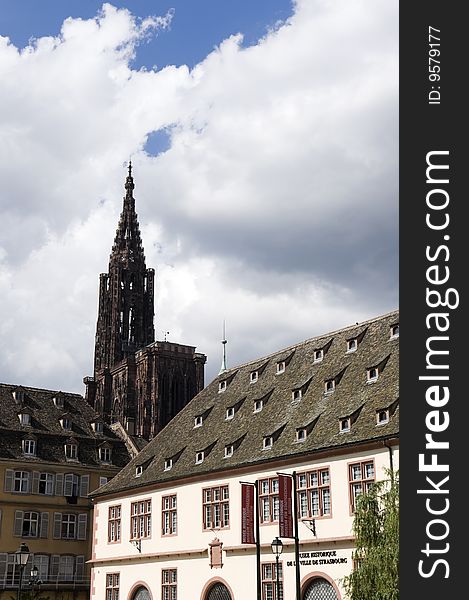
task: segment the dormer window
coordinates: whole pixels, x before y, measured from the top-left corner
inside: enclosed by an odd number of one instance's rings
[[[351,421],[350,417],[346,417],[348,418],[344,418],[340,419],[339,425],[339,429],[341,433],[349,432],[351,427]]]
[[[265,436],[263,439],[263,448],[264,450],[272,448],[273,442],[273,437],[271,436]]]
[[[252,371],[250,374],[250,383],[256,383],[258,380],[258,375],[259,375],[258,371]]]
[[[233,419],[235,412],[235,408],[233,407],[228,407],[225,414],[225,420],[229,420]]]
[[[203,416],[201,415],[199,415],[195,417],[194,424],[194,428],[201,427],[203,423]]]
[[[393,339],[399,337],[399,324],[395,324],[391,326],[390,331],[390,338]]]
[[[32,425],[31,424],[31,415],[28,413],[23,412],[18,415],[21,425],[26,426]]]
[[[26,456],[36,456],[36,440],[30,439],[23,439],[22,444],[23,454]]]
[[[111,448],[107,446],[105,446],[99,448],[99,458],[101,462],[106,463],[111,463]]]
[[[330,379],[325,382],[325,392],[326,394],[331,393],[335,390],[335,379]]]
[[[302,396],[302,390],[300,389],[296,389],[292,391],[292,401],[297,401],[301,400]]]
[[[67,417],[63,417],[60,421],[61,425],[64,430],[71,430],[72,428],[72,420]]]
[[[358,344],[357,338],[352,338],[348,340],[347,341],[347,353],[349,353],[353,352],[357,350]]]
[[[319,349],[314,351],[314,361],[315,363],[320,362],[322,361],[324,357],[324,353],[323,349]]]
[[[224,380],[219,382],[219,387],[218,392],[220,393],[225,392],[227,388],[227,384],[226,380]]]
[[[141,477],[141,476],[143,473],[143,465],[137,465],[135,471],[135,477]]]
[[[377,367],[373,367],[367,370],[367,383],[371,383],[375,382],[378,378],[379,374],[379,370]]]
[[[77,460],[78,458],[78,447],[76,443],[69,442],[64,445],[65,455],[66,459],[71,460]]]
[[[384,409],[377,411],[376,415],[377,425],[381,425],[385,424],[389,422],[389,409]]]
[[[170,459],[166,459],[164,463],[164,471],[168,471],[172,469],[173,463],[173,462],[172,458],[168,458]]]
[[[18,404],[22,404],[24,401],[24,391],[20,389],[13,391],[13,397],[16,403]]]
[[[54,405],[58,408],[63,409],[64,407],[64,399],[62,395],[58,395],[53,398]]]
[[[305,441],[307,437],[307,429],[305,428],[300,428],[296,429],[296,441],[299,442]]]
[[[224,458],[228,458],[233,456],[233,454],[234,450],[233,445],[226,445],[224,449]]]
[[[286,365],[285,361],[278,361],[276,367],[276,375],[281,374],[285,372]]]
[[[202,464],[204,460],[204,452],[202,451],[198,452],[196,454],[195,464]]]
[[[261,400],[256,400],[254,404],[254,413],[258,413],[258,412],[262,411],[263,407],[263,401]]]
[[[91,423],[92,428],[95,433],[103,433],[103,423],[100,421],[95,421]]]

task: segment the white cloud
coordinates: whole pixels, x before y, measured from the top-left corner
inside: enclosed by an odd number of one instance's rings
[[[195,68],[169,66],[158,71],[132,71],[130,61],[141,39],[169,25],[173,14],[136,21],[129,11],[106,5],[94,20],[66,19],[59,37],[40,39],[21,51],[0,37],[0,119],[1,235],[0,240],[1,380],[83,392],[81,379],[91,371],[99,272],[105,271],[121,204],[125,173],[121,165],[132,155],[136,185],[135,194],[148,265],[157,268],[156,329],[160,340],[168,330],[170,339],[194,345],[209,355],[207,374],[209,379],[219,370],[222,319],[227,318],[230,365],[261,356],[304,338],[393,309],[397,303],[397,3],[386,0],[297,1],[294,15],[252,47],[243,48],[240,35],[230,37]],[[171,132],[171,148],[157,157],[148,156],[143,149],[149,133],[165,127]]]

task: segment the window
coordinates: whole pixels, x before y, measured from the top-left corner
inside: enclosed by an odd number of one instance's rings
[[[135,473],[135,477],[140,477],[143,473],[143,465],[137,465],[136,468]]]
[[[39,478],[38,493],[46,495],[54,495],[54,475],[49,473],[41,473]]]
[[[315,363],[320,362],[322,361],[324,357],[324,353],[323,349],[319,349],[314,351],[314,361]]]
[[[379,374],[379,370],[377,367],[373,367],[367,370],[367,381],[370,382],[375,382],[378,378]]]
[[[262,411],[263,405],[263,401],[261,400],[256,400],[254,404],[254,413],[256,413]]]
[[[23,453],[28,456],[35,456],[36,454],[36,441],[31,439],[26,439],[22,441],[23,451]]]
[[[79,479],[78,475],[70,473],[66,473],[64,477],[64,488],[63,493],[65,497],[78,497],[79,493]]]
[[[28,413],[21,413],[17,416],[19,416],[19,418],[21,425],[26,426],[32,425],[31,424],[31,415]]]
[[[29,492],[29,473],[22,471],[14,471],[13,490],[14,492],[27,493]]]
[[[279,560],[278,567],[279,572],[276,574],[276,562],[268,563],[262,563],[262,600],[283,600],[283,575],[282,562]],[[277,597],[277,577],[279,582],[279,597]]]
[[[78,458],[78,448],[77,444],[72,443],[68,443],[64,445],[66,459],[71,460],[77,460]]]
[[[376,415],[377,421],[377,425],[385,424],[389,422],[389,409],[382,409],[384,410],[379,410]]]
[[[40,517],[39,513],[35,512],[24,512],[23,518],[22,531],[22,537],[38,537],[39,533],[39,527]]]
[[[119,593],[120,573],[107,573],[106,576],[106,593],[105,600],[119,600]]]
[[[218,388],[219,393],[226,391],[227,387],[227,383],[226,380],[219,382],[219,390]]]
[[[324,468],[297,474],[298,504],[299,518],[305,518],[328,516],[331,514],[331,506],[330,475],[329,468]]]
[[[354,512],[356,504],[356,501],[359,495],[369,490],[370,486],[375,480],[374,462],[372,461],[365,461],[354,463],[349,465],[349,490],[351,511]]]
[[[61,425],[64,430],[71,430],[72,428],[72,420],[67,417],[63,417],[60,421]]]
[[[263,448],[264,450],[272,448],[273,443],[273,439],[272,436],[265,436],[263,439]]]
[[[235,409],[234,407],[230,407],[226,409],[225,420],[229,420],[233,418],[235,413]]]
[[[228,485],[203,489],[202,493],[203,497],[203,526],[204,530],[211,529],[216,529],[229,527],[229,490]]]
[[[349,432],[351,427],[351,419],[349,418],[344,418],[339,420],[339,430],[341,433],[344,432]]]
[[[256,383],[258,380],[258,371],[254,371],[250,373],[250,383]]]
[[[325,393],[332,393],[335,389],[335,381],[334,379],[330,379],[325,382]]]
[[[300,389],[296,389],[292,391],[292,401],[297,401],[301,400],[302,396],[302,390]]]
[[[175,493],[174,495],[164,496],[162,499],[162,535],[164,536],[177,534],[177,498]]]
[[[95,421],[93,422],[92,423],[92,428],[95,433],[103,433],[103,423],[100,421]]]
[[[62,514],[61,529],[61,539],[76,539],[77,514],[70,514],[64,513]]]
[[[277,522],[279,519],[279,487],[278,478],[270,478],[268,479],[263,479],[259,481],[260,516],[261,523],[268,523]]]
[[[177,600],[177,569],[162,569],[162,600]]]
[[[149,538],[151,535],[151,499],[131,503],[131,539]]]
[[[203,416],[201,415],[195,417],[194,428],[202,426],[203,420]]]
[[[112,449],[109,447],[105,446],[99,448],[99,457],[101,462],[107,463],[111,463],[111,459]]]
[[[105,485],[108,481],[108,477],[100,476],[99,479],[99,486]]]
[[[307,429],[305,428],[299,428],[297,429],[296,430],[296,441],[301,442],[301,441],[305,441],[307,437]]]
[[[234,450],[233,445],[226,445],[224,449],[224,458],[228,458],[233,456]]]
[[[395,338],[399,337],[399,324],[395,324],[391,326],[390,331],[390,335],[391,339],[395,339]]]
[[[121,505],[115,505],[109,507],[108,516],[108,542],[112,543],[121,542]]]
[[[285,361],[279,361],[281,362],[277,362],[276,369],[276,375],[281,374],[285,372],[286,366]]]
[[[347,340],[347,351],[348,353],[353,352],[357,350],[358,343],[357,338],[354,338]]]
[[[196,454],[195,464],[199,464],[203,463],[204,459],[204,452],[202,451],[198,452]]]
[[[64,400],[63,396],[59,395],[58,395],[53,398],[54,405],[58,408],[62,409],[64,406]]]
[[[61,555],[60,558],[59,564],[58,581],[73,581],[74,577],[75,557],[70,555]]]
[[[173,462],[172,458],[168,458],[170,459],[166,459],[164,465],[164,471],[168,471],[171,470],[172,466],[173,466]]]

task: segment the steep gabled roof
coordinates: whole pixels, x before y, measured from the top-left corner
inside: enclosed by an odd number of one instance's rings
[[[390,335],[390,327],[398,321],[398,310],[386,315],[302,342],[296,345],[221,373],[184,408],[142,451],[133,461],[94,495],[99,496],[154,484],[174,481],[195,475],[202,475],[295,456],[303,457],[322,450],[353,446],[358,443],[398,436],[398,411],[394,410],[387,424],[376,426],[376,410],[398,401],[399,341]],[[368,365],[381,363],[387,357],[386,367],[375,382],[367,381]],[[339,418],[352,414],[357,415],[349,433],[339,433]],[[347,340],[367,329],[356,352],[347,352]],[[314,350],[328,344],[328,350],[321,362],[314,362]],[[263,449],[263,437],[280,431],[270,449]],[[201,464],[195,464],[195,452],[213,445]],[[204,413],[209,407],[210,411],[200,427],[194,428],[194,415]],[[225,458],[224,448],[238,439],[242,440],[229,458]],[[180,456],[170,470],[164,470],[164,460],[180,452]],[[256,383],[251,383],[249,374],[261,364],[265,365]],[[335,389],[330,393],[325,393],[325,380],[337,377]],[[147,467],[139,478],[135,479],[135,464],[147,461]],[[243,400],[233,418],[226,419],[226,409]],[[306,440],[297,442],[296,431],[299,427],[309,429]],[[287,357],[291,357],[284,372],[277,374],[276,364]],[[300,401],[292,401],[292,390],[305,386]],[[255,400],[268,397],[260,412],[254,412]],[[220,381],[230,381],[225,390],[220,392]]]

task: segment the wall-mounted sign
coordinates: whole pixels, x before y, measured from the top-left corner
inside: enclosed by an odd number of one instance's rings
[[[346,564],[348,561],[348,557],[344,556],[338,556],[336,550],[330,550],[328,551],[316,551],[300,553],[300,565],[305,566],[316,566],[334,564]],[[293,561],[286,561],[287,566],[295,566],[297,562]]]

